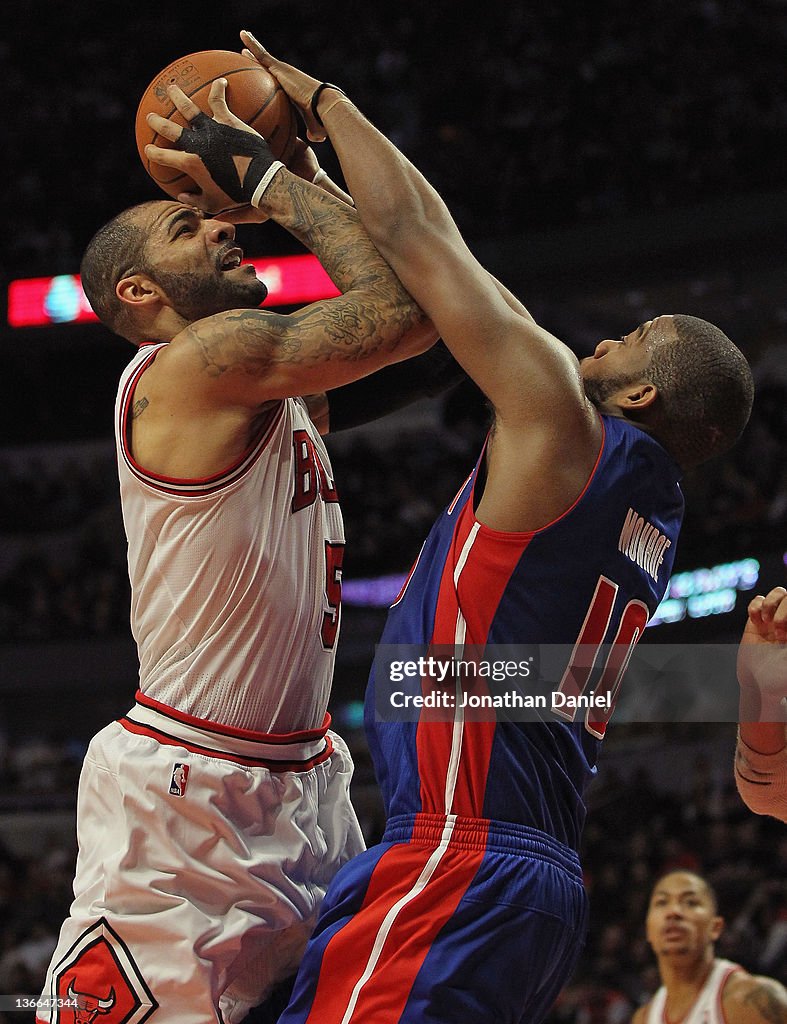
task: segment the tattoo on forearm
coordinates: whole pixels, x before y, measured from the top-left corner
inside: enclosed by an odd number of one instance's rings
[[[312,188],[297,178],[283,178],[279,186],[286,194],[285,208],[288,214],[277,216],[277,220],[316,255],[342,293],[359,282],[360,278],[372,277],[383,273],[390,274],[390,270],[362,227],[357,212],[323,191]]]
[[[200,353],[205,372],[215,378],[231,371],[256,377],[264,376],[272,362],[312,366],[337,360],[360,361],[378,352],[392,351],[403,336],[425,318],[372,243],[353,209],[296,179],[285,178],[278,188],[286,190],[286,200],[278,198],[287,213],[276,218],[315,253],[343,295],[314,305],[287,316],[257,309],[228,311],[219,324],[213,318],[191,326],[188,330]]]
[[[190,333],[199,350],[205,371],[210,377],[219,377],[230,371],[256,377],[264,376],[272,362],[310,366],[333,361],[360,361],[375,353],[393,350],[403,335],[423,319],[423,314],[402,289],[397,279],[389,272],[363,289],[362,295],[350,295],[316,304],[289,315],[253,309],[227,313],[221,327],[210,321],[192,325]]]
[[[134,402],[132,409],[132,419],[134,419],[141,415],[148,406],[149,402],[147,398],[144,397]]]
[[[755,986],[745,997],[744,1002],[752,1004],[764,1021],[770,1024],[787,1024],[787,1003],[778,997],[778,995],[770,985],[760,983]]]

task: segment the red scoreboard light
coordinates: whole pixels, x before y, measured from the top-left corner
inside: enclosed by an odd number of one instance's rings
[[[97,318],[86,298],[78,275],[62,275],[53,277],[14,280],[10,283],[8,291],[8,324],[12,327],[47,326],[85,322],[95,322]],[[335,296],[340,293],[314,255],[298,255],[247,261],[251,263],[269,291],[263,307],[297,305]]]

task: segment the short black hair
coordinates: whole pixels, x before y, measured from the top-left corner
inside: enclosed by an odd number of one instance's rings
[[[127,312],[115,293],[116,284],[130,273],[146,271],[147,265],[145,250],[148,234],[139,217],[139,212],[154,203],[148,202],[131,207],[118,214],[98,230],[88,244],[81,261],[80,271],[82,286],[93,310],[102,322],[114,332],[133,341],[134,337]]]
[[[717,893],[713,886],[701,875],[697,872],[689,869],[683,869],[678,867],[670,869],[661,873],[657,878],[651,887],[651,897],[661,883],[667,878],[677,874],[682,874],[687,875],[699,882],[708,895],[712,908],[714,914],[718,914],[719,904]]]
[[[713,324],[693,316],[678,314],[673,316],[678,340],[671,344],[657,346],[653,354],[647,378],[658,388],[660,403],[659,414],[653,432],[683,468],[691,468],[729,449],[739,437],[748,421],[752,407],[754,388],[751,370],[747,360],[725,333]]]

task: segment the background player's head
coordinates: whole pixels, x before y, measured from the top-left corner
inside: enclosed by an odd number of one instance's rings
[[[721,330],[705,320],[686,315],[663,315],[641,325],[618,341],[606,340],[599,343],[593,355],[581,361],[581,370],[587,395],[601,411],[625,417],[645,429],[664,445],[683,468],[689,468],[725,451],[737,440],[748,421],[753,399],[753,381],[750,367],[741,352]]]
[[[677,964],[701,960],[712,960],[714,953],[714,944],[723,930],[724,920],[718,913],[717,899],[714,891],[700,875],[686,871],[672,871],[658,879],[652,890],[646,920],[646,936],[657,957]]]
[[[242,250],[235,244],[235,226],[217,219],[206,219],[200,211],[172,200],[155,200],[132,207],[115,216],[94,235],[85,250],[80,269],[84,291],[98,317],[114,332],[137,344],[147,340],[169,340],[186,324],[233,308],[256,308],[266,296],[267,288],[256,276],[250,264],[240,265]]]

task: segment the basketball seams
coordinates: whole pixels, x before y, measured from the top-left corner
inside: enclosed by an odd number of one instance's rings
[[[270,142],[277,158],[287,163],[294,153],[297,124],[293,108],[281,87],[264,68],[256,65],[235,66],[223,71],[216,67],[218,56],[238,59],[238,55],[219,51],[205,51],[188,56],[194,63],[196,73],[202,77],[198,60],[213,58],[201,80],[183,92],[202,108],[203,104],[198,100],[204,95],[206,108],[210,88],[217,79],[226,78],[230,86],[228,103],[238,117],[257,131]],[[186,123],[173,103],[162,109],[160,104],[161,92],[171,82],[177,84],[179,76],[169,71],[188,58],[182,58],[158,75],[148,86],[140,101],[135,126],[137,146],[144,168],[154,181],[166,192],[175,198],[177,191],[189,188],[191,180],[187,174],[152,162],[143,151],[147,144],[168,146],[172,144],[148,125],[144,116],[151,110],[182,125]],[[265,118],[266,112],[273,117],[272,123],[259,125],[257,121]],[[260,93],[273,84],[272,90],[261,103]],[[243,109],[242,105],[249,100],[255,105],[253,110]],[[255,78],[236,78],[246,72],[251,72]],[[233,78],[237,94],[232,97]],[[255,83],[260,82],[259,91]]]
[[[261,69],[250,67],[241,67],[215,76],[202,82],[194,89],[186,94],[191,100],[205,89],[210,90],[212,83],[221,78],[229,79],[233,75],[250,72],[256,74]],[[173,177],[162,178],[155,175],[151,169],[151,161],[144,155],[145,168],[155,182],[161,185],[171,185],[181,179],[188,178],[183,172],[176,172]],[[281,86],[277,86],[264,103],[249,119],[247,123],[252,124],[265,110],[278,94],[282,91]],[[173,103],[166,112],[162,112],[161,116],[169,119],[174,116],[177,123],[185,127],[186,121],[179,112]],[[150,129],[152,136],[146,144],[159,145],[160,134]],[[145,97],[160,83],[156,82],[146,90]]]

